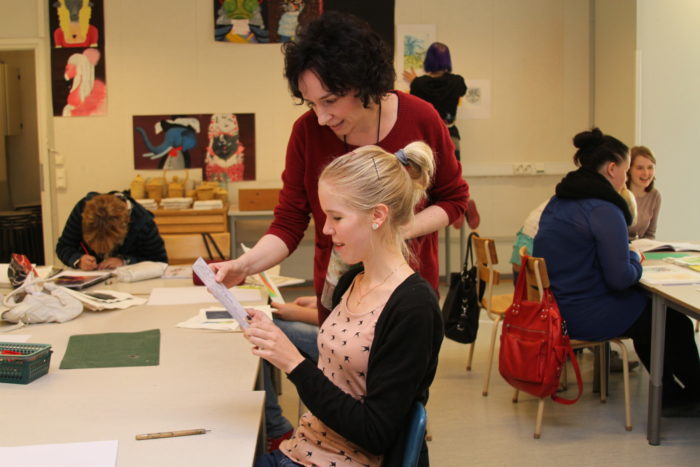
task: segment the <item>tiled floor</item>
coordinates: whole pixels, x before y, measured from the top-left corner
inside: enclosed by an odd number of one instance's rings
[[[497,362],[494,366],[488,398],[481,395],[491,323],[482,320],[477,341],[472,372],[465,371],[467,346],[447,340],[443,344],[437,376],[432,386],[428,412],[432,440],[429,444],[431,465],[439,467],[459,467],[469,465],[566,466],[594,465],[677,466],[700,465],[700,418],[662,419],[662,446],[649,446],[646,440],[646,426],[648,375],[641,366],[631,372],[632,412],[633,431],[627,432],[624,427],[624,410],[621,374],[611,374],[609,401],[603,405],[591,389],[593,361],[591,352],[584,352],[580,359],[584,382],[584,394],[576,404],[569,406],[548,402],[545,408],[542,437],[538,440],[533,439],[537,400],[522,394],[520,403],[512,404],[512,388],[498,375]],[[298,415],[298,400],[293,386],[285,380],[281,400],[284,411],[294,423]],[[309,294],[311,289],[285,290],[285,297]],[[569,394],[575,391],[570,383]],[[633,351],[630,358],[637,359]],[[574,379],[571,370],[568,378]]]

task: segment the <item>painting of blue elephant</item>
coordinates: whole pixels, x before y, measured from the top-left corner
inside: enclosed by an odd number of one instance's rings
[[[132,116],[133,130],[134,168],[138,170],[173,170],[202,168],[203,179],[216,180],[222,182],[230,182],[242,180],[255,180],[255,121],[254,114],[219,113],[215,114],[189,114]]]
[[[152,142],[144,128],[139,126],[135,127],[135,131],[141,135],[144,144],[150,151],[140,155],[143,157],[158,161],[158,167],[163,169],[176,170],[188,168],[192,169],[190,151],[197,146],[197,135],[200,131],[200,122],[196,118],[180,116],[162,120],[155,124],[154,131],[160,137],[160,143]]]

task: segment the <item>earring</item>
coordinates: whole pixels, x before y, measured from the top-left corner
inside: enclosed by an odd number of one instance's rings
[[[375,222],[371,224],[371,226],[372,230],[377,230],[379,228],[379,224]]]

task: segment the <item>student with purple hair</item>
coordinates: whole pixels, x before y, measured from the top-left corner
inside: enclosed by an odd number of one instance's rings
[[[467,87],[462,76],[452,73],[452,62],[448,46],[439,42],[434,42],[429,47],[426,53],[423,66],[426,74],[418,77],[414,69],[404,71],[403,77],[410,85],[410,93],[432,104],[437,111],[447,127],[455,148],[455,156],[460,161],[460,136],[459,131],[455,124],[457,108],[461,99],[466,93]],[[475,229],[479,226],[480,219],[474,201],[470,199],[467,209],[467,218],[470,228]],[[459,220],[454,226],[459,226],[464,221]]]

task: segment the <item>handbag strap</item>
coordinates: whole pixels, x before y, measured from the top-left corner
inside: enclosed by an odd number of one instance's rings
[[[562,329],[556,330],[566,336],[565,340],[567,353],[567,354],[572,363],[576,377],[578,389],[578,393],[576,397],[572,399],[565,399],[553,393],[551,397],[555,401],[566,405],[570,405],[574,403],[581,397],[583,390],[583,383],[579,365],[568,338],[568,333],[562,316],[561,319],[561,325]],[[544,292],[543,300],[548,309],[550,304],[556,304],[556,301],[550,288],[546,288]]]
[[[479,237],[478,233],[474,232],[471,232],[468,237],[467,242],[467,249],[464,260],[463,265],[461,276],[466,277],[467,273],[474,265],[473,251],[472,244],[472,239],[474,236]]]
[[[219,256],[220,260],[226,260],[222,252],[213,237],[209,232],[202,232],[201,235],[210,260],[214,260],[210,247],[209,243],[210,241]]]
[[[566,399],[554,394],[551,395],[551,398],[555,401],[566,405],[570,405],[574,403],[581,397],[583,390],[583,386],[582,379],[578,362],[572,348],[569,343],[567,346],[567,352],[568,356],[572,363],[576,377],[578,388],[578,392],[577,396],[573,399]]]

